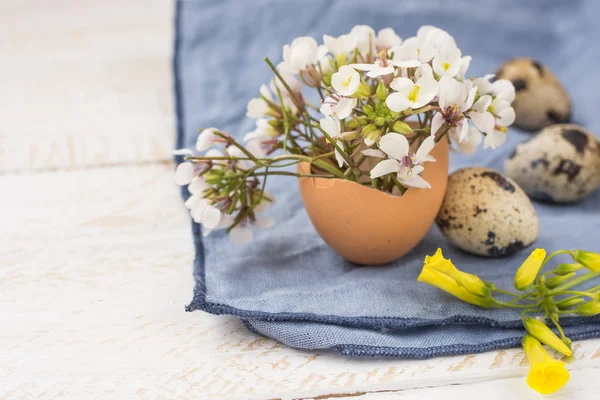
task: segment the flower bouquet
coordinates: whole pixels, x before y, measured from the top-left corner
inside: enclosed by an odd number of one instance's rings
[[[195,150],[181,149],[175,153],[186,157],[176,169],[176,182],[187,186],[191,195],[186,203],[194,220],[203,225],[205,236],[215,229],[226,229],[234,243],[245,243],[252,239],[252,228],[269,228],[275,221],[260,215],[276,200],[266,189],[268,176],[291,176],[299,179],[307,210],[318,231],[331,246],[348,259],[362,263],[383,263],[399,257],[417,244],[431,226],[443,199],[447,177],[448,144],[466,153],[473,153],[483,140],[483,147],[494,149],[504,142],[507,128],[516,118],[511,104],[515,96],[515,89],[509,80],[494,80],[492,75],[475,79],[465,77],[472,57],[463,55],[450,34],[434,26],[422,26],[415,36],[403,41],[390,27],[375,33],[371,26],[354,26],[350,33],[335,38],[324,34],[322,46],[312,37],[300,37],[283,47],[283,61],[276,66],[268,59],[264,59],[275,75],[269,86],[262,84],[259,96],[248,103],[247,116],[256,119],[256,129],[243,137],[243,143],[231,135],[216,128],[203,129],[198,137]],[[373,235],[370,245],[364,248],[363,241],[347,237],[349,231],[355,231],[358,223],[360,237],[369,236],[368,225],[376,225],[386,236]],[[397,209],[390,219],[380,215],[366,215],[364,223],[356,220],[359,209]],[[339,204],[347,200],[345,213],[336,213],[340,206],[327,210],[327,221],[318,221],[316,209],[332,202]],[[334,188],[341,182],[345,185],[341,194],[326,195],[324,191],[311,192],[311,187]],[[398,221],[409,215],[417,215],[420,227],[401,225]],[[357,252],[361,254],[386,253],[383,257],[360,258],[353,256]],[[406,230],[415,232],[410,238],[401,236]],[[355,197],[364,203],[354,205],[350,202]],[[325,180],[332,181],[327,185],[314,185]],[[386,239],[399,236],[395,244]],[[365,195],[347,196],[350,191]],[[338,226],[337,231],[329,232],[330,226]],[[437,189],[429,180],[437,182]]]

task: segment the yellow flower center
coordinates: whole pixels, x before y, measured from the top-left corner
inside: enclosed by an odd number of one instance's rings
[[[345,87],[348,87],[349,86],[351,82],[353,77],[350,75],[347,80],[342,82],[341,84]]]
[[[500,127],[499,131],[505,134],[507,131],[507,127],[505,126],[501,127]]]
[[[442,64],[444,71],[447,71],[450,67],[451,66],[450,63],[446,62],[442,63]]]
[[[419,48],[418,50],[417,48],[417,53],[419,57],[421,53]]]
[[[408,98],[411,102],[415,102],[420,91],[420,86],[416,85],[414,85],[414,86],[410,93],[409,94]]]

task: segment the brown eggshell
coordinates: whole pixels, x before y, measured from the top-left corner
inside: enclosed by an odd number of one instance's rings
[[[370,265],[380,265],[396,260],[414,248],[424,237],[432,225],[444,198],[448,176],[449,147],[446,140],[441,140],[430,153],[437,161],[426,164],[422,177],[432,185],[431,189],[409,188],[403,196],[395,196],[347,180],[316,178],[299,178],[300,191],[308,214],[317,231],[329,246],[344,258],[357,264]],[[311,173],[309,163],[299,163],[297,172],[303,174]]]

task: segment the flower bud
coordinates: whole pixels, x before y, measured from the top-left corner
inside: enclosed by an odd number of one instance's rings
[[[365,137],[372,131],[377,129],[377,127],[373,124],[369,124],[365,126],[364,126],[362,130],[362,136]]]
[[[447,275],[444,274],[431,268],[424,267],[418,278],[418,281],[424,283],[428,284],[453,295],[463,301],[471,304],[486,308],[491,308],[495,306],[493,299],[490,297],[481,297],[469,292],[463,287],[458,285],[457,282]]]
[[[552,289],[558,286],[576,275],[576,274],[577,273],[573,272],[572,273],[565,275],[562,276],[558,275],[546,280],[545,285],[547,288]]]
[[[358,88],[354,95],[351,97],[361,98],[365,98],[370,96],[372,92],[371,93],[371,89],[370,85],[363,81],[361,81],[361,83]]]
[[[600,272],[600,254],[596,253],[579,250],[571,252],[572,257],[577,263],[581,264],[586,268],[592,271],[596,272]]]
[[[385,101],[387,97],[388,93],[387,94],[387,89],[383,82],[380,82],[376,89],[376,98],[381,102]]]
[[[373,129],[375,130],[370,130],[368,134],[366,135],[365,136],[363,132],[364,140],[364,141],[367,146],[371,146],[378,140],[382,133],[382,131],[378,129]]]
[[[564,300],[560,301],[556,303],[556,307],[560,310],[566,310],[576,305],[584,302],[585,301],[581,298],[577,297],[573,298],[571,298]]]
[[[521,291],[526,289],[534,283],[537,277],[546,256],[546,250],[538,248],[532,251],[532,252],[519,268],[515,276],[514,285],[516,289]]]
[[[560,264],[553,270],[554,274],[559,275],[566,275],[579,270],[583,268],[583,266],[579,264],[573,263],[571,264]]]
[[[368,114],[373,113],[375,110],[373,106],[366,104],[362,106],[363,111]]]
[[[383,117],[377,117],[375,120],[375,126],[376,124],[379,128],[380,127],[384,125],[385,125],[385,118]]]
[[[583,304],[577,308],[575,312],[577,315],[584,316],[594,316],[600,314],[600,302],[598,301],[590,301],[588,302]]]
[[[392,126],[393,131],[404,135],[408,135],[414,132],[408,123],[401,121],[397,121],[393,123],[393,128]]]
[[[525,328],[531,335],[544,344],[570,357],[572,354],[572,350],[549,328],[542,322],[534,318],[523,318],[523,323]]]

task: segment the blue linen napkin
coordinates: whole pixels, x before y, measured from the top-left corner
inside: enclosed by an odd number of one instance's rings
[[[196,246],[194,298],[187,309],[240,316],[248,328],[294,347],[306,349],[332,349],[346,354],[383,355],[423,358],[440,355],[484,351],[518,345],[523,333],[518,312],[511,310],[481,310],[416,281],[424,256],[441,247],[459,268],[510,289],[515,270],[528,253],[527,249],[509,258],[487,259],[465,254],[450,246],[435,226],[414,250],[397,262],[381,267],[359,267],[343,260],[325,245],[312,226],[303,207],[296,183],[292,178],[269,179],[268,190],[276,196],[276,203],[269,212],[278,220],[274,228],[255,231],[255,240],[249,245],[233,247],[224,232],[215,232],[203,239],[198,225],[191,223]],[[463,53],[474,56],[468,75],[480,76],[495,70],[505,59],[524,55],[539,59],[557,73],[573,97],[574,121],[593,131],[600,132],[600,118],[595,108],[599,80],[594,69],[600,59],[600,48],[596,40],[600,31],[593,19],[600,7],[594,0],[562,1],[407,1],[379,0],[296,1],[276,0],[253,3],[241,1],[178,1],[177,8],[174,68],[178,123],[178,147],[193,147],[200,127],[216,126],[238,137],[253,129],[253,121],[244,118],[246,101],[257,95],[260,83],[267,82],[273,75],[261,59],[266,55],[277,63],[281,58],[281,46],[298,36],[309,35],[318,39],[324,34],[341,35],[357,24],[368,24],[378,29],[391,26],[404,38],[415,34],[420,25],[433,24],[452,33]],[[600,251],[600,192],[580,203],[570,206],[535,205],[540,218],[540,237],[536,245],[547,249],[576,248]],[[451,170],[474,164],[502,170],[502,163],[518,143],[531,136],[510,128],[507,143],[495,152],[481,150],[473,156],[451,154]],[[600,323],[573,317],[563,322],[574,339],[600,336]]]

